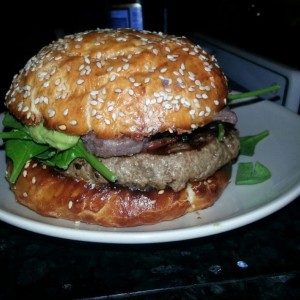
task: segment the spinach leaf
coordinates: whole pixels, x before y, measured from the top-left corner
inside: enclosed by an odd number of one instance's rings
[[[261,163],[256,161],[255,165],[251,162],[242,162],[244,163],[239,163],[235,183],[238,185],[249,185],[261,183],[271,178],[271,173],[267,167]]]
[[[48,163],[53,166],[56,166],[63,169],[67,169],[69,165],[74,159],[79,158],[83,158],[97,171],[103,176],[107,179],[112,182],[115,182],[117,179],[116,175],[112,173],[109,169],[104,166],[101,161],[97,159],[94,155],[90,154],[85,148],[83,143],[80,139],[77,144],[71,148],[68,149],[64,151],[57,152],[57,154],[52,157],[52,158],[48,160]]]
[[[240,154],[248,156],[253,156],[255,151],[256,145],[263,139],[269,135],[269,131],[266,130],[256,135],[252,135],[248,136],[240,137]]]
[[[16,119],[10,114],[6,112],[3,122],[4,127],[13,129],[10,132],[0,132],[0,139],[6,139],[6,154],[13,162],[13,168],[9,178],[10,183],[15,183],[20,173],[28,160],[34,157],[47,163],[52,166],[55,166],[59,168],[66,169],[73,160],[77,158],[83,158],[97,171],[108,180],[114,182],[117,180],[117,176],[104,166],[101,161],[87,151],[84,146],[83,142],[79,139],[76,144],[70,145],[68,149],[61,151],[51,146],[45,142],[37,142],[31,135],[31,130]]]
[[[45,151],[49,148],[47,145],[42,145],[34,143],[36,142],[25,140],[17,140],[11,139],[6,142],[6,153],[9,158],[13,161],[13,169],[10,175],[9,180],[11,183],[15,183],[21,171],[25,165],[28,160],[37,155],[44,152]]]

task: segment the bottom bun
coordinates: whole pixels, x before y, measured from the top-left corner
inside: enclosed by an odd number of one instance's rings
[[[46,216],[112,227],[125,227],[159,223],[160,222],[177,218],[189,212],[207,208],[213,205],[220,196],[230,180],[231,174],[231,164],[226,165],[205,181],[188,183],[185,189],[175,193],[171,188],[159,191],[141,191],[133,190],[108,184],[96,185],[87,182],[76,178],[70,177],[52,168],[38,162],[31,160],[25,167],[15,184],[11,185],[11,189],[15,194],[17,201],[40,214]],[[12,166],[8,165],[8,173]]]

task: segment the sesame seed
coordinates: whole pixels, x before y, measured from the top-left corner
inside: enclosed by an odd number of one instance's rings
[[[123,70],[127,70],[129,68],[129,64],[127,63],[123,66]]]
[[[114,106],[113,105],[109,105],[111,106],[108,106],[107,111],[109,112],[114,110]]]
[[[98,95],[99,91],[95,90],[94,90],[90,92],[90,95],[93,97]]]
[[[36,178],[37,177],[33,176],[31,181],[33,185],[34,184],[36,183]]]
[[[26,171],[28,170],[24,170],[22,174],[24,176],[22,177],[27,177],[28,172]]]
[[[114,91],[116,92],[114,93],[122,93],[122,89],[118,88],[117,87]]]
[[[208,97],[208,95],[204,93],[203,95],[202,93],[202,98],[205,99],[209,98]]]
[[[150,82],[150,77],[146,77],[144,81],[144,83],[146,83]]]
[[[161,102],[165,99],[161,96],[157,98],[156,101],[158,103],[163,103]]]
[[[85,82],[84,81],[83,79],[78,79],[77,82],[78,85],[80,85]]]
[[[68,208],[71,209],[73,205],[73,203],[74,202],[70,201],[68,203]]]
[[[134,91],[132,89],[128,89],[128,91],[129,95],[133,96],[134,95]]]
[[[191,105],[186,99],[182,97],[180,100],[181,104],[186,107],[189,108]]]
[[[165,103],[164,101],[163,106],[163,107],[167,109],[171,109],[172,107],[172,105],[168,103]]]
[[[60,78],[59,78],[55,80],[54,83],[56,86],[60,84],[61,80]]]
[[[82,76],[86,75],[87,71],[86,69],[85,69],[81,71],[80,74]]]
[[[88,56],[86,56],[85,55],[84,60],[87,64],[90,64],[90,60]]]
[[[55,116],[56,113],[54,109],[49,109],[48,111],[48,115],[50,118]]]
[[[63,112],[64,117],[65,116],[68,115],[69,109],[67,107]]]
[[[97,62],[96,65],[98,68],[102,68],[102,66],[101,62]]]
[[[159,71],[162,73],[165,73],[167,70],[167,68],[163,68]]]
[[[50,82],[48,81],[46,81],[43,85],[43,87],[46,87],[44,88],[49,87]]]
[[[64,125],[60,125],[58,128],[61,130],[66,130],[66,126]]]
[[[72,120],[69,122],[71,126],[72,124],[73,126],[77,125],[78,122],[76,120]]]
[[[23,192],[23,197],[27,198],[26,197],[28,196],[27,192]]]
[[[201,105],[200,104],[199,100],[194,98],[193,101],[196,108],[200,108]]]
[[[208,58],[205,56],[201,54],[197,57],[199,57],[199,59],[203,61],[203,60],[207,60]],[[203,52],[204,52],[204,51],[203,50]]]
[[[216,106],[219,105],[219,100],[214,100],[214,103]]]
[[[101,52],[97,52],[96,57],[99,61],[100,60],[102,55]]]
[[[90,101],[90,104],[93,106],[95,106],[99,103],[95,100],[91,100],[93,101]]]
[[[115,73],[114,75],[113,73],[110,78],[110,81],[114,81],[116,77]]]
[[[109,119],[105,119],[104,122],[108,125],[111,123]]]
[[[193,116],[194,114],[195,116],[195,110],[191,110],[190,109],[189,114]]]

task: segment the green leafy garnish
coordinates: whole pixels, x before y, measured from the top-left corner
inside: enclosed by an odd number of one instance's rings
[[[276,84],[277,85],[272,85],[272,86],[256,90],[243,93],[236,94],[230,95],[227,98],[229,102],[240,99],[249,97],[253,97],[262,95],[267,93],[276,91],[280,89],[281,88],[280,85]]]
[[[255,151],[256,145],[263,139],[269,135],[269,131],[266,130],[258,134],[248,136],[240,137],[240,154],[248,156],[253,156]]]
[[[271,173],[268,168],[261,163],[256,161],[255,165],[251,162],[243,162],[239,163],[235,183],[238,185],[249,185],[261,183],[271,178]]]
[[[219,123],[218,126],[218,135],[217,137],[218,141],[222,142],[224,141],[225,133],[224,125],[221,123]]]
[[[13,168],[9,178],[10,183],[15,183],[21,171],[25,165],[28,160],[47,150],[50,147],[46,145],[36,144],[35,142],[28,140],[15,139],[11,139],[6,142],[6,153],[9,158],[13,161]]]
[[[238,164],[238,167],[235,184],[240,185],[246,185],[257,184],[263,182],[271,177],[271,173],[269,169],[264,165],[257,161],[255,165],[251,162],[242,162]],[[255,152],[255,148],[260,141],[269,135],[269,131],[267,130],[258,134],[240,137],[240,154],[247,156],[253,156]]]
[[[67,169],[67,168],[72,161],[77,158],[83,158],[97,171],[104,177],[110,181],[113,182],[117,181],[117,178],[115,174],[114,174],[99,161],[95,156],[91,154],[86,150],[82,141],[83,140],[79,140],[77,144],[74,146],[64,151],[59,152],[57,153],[52,157],[47,162],[53,166],[56,166],[63,169]]]
[[[35,157],[46,162],[47,164],[61,168],[65,170],[73,160],[77,158],[83,158],[97,171],[108,180],[114,183],[117,179],[116,175],[109,170],[94,156],[86,150],[82,141],[79,137],[74,137],[61,133],[56,132],[52,133],[47,129],[39,127],[41,128],[32,129],[26,126],[25,126],[11,115],[6,112],[3,122],[4,127],[13,129],[9,132],[0,132],[0,139],[6,139],[6,154],[13,162],[13,169],[10,175],[9,181],[14,184],[20,173],[28,160]]]

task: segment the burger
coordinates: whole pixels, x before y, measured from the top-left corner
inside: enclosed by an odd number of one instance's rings
[[[44,216],[59,218],[112,227],[123,227],[153,224],[177,218],[185,214],[212,206],[222,193],[230,181],[231,167],[239,153],[239,134],[235,126],[238,117],[225,105],[228,92],[227,80],[214,57],[186,38],[154,32],[125,29],[99,29],[66,36],[41,49],[14,78],[5,100],[7,111],[4,118],[5,131],[0,136],[5,142],[7,161],[7,179],[18,202]]]

